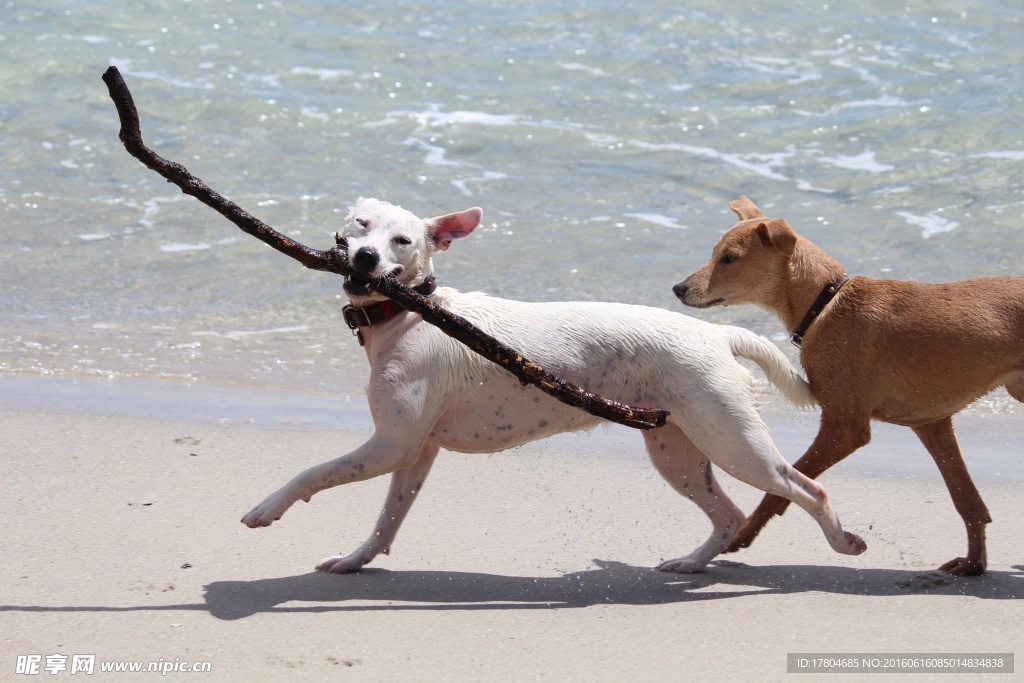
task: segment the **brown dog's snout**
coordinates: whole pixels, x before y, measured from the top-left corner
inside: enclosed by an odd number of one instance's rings
[[[380,255],[378,251],[371,247],[361,247],[356,252],[352,259],[352,264],[355,269],[361,273],[367,275],[371,274],[380,262]]]
[[[671,288],[676,297],[682,301],[685,301],[685,298],[690,288],[685,280],[677,283]]]

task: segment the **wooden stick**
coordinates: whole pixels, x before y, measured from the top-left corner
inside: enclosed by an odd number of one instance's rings
[[[418,314],[427,322],[436,326],[477,353],[508,370],[524,384],[532,384],[564,403],[584,410],[598,417],[639,429],[651,429],[665,425],[668,414],[665,410],[637,408],[606,399],[559,378],[475,326],[467,320],[440,307],[392,278],[380,278],[368,282],[371,288]],[[307,268],[344,275],[352,274],[347,255],[342,244],[327,250],[311,249],[273,229],[209,187],[180,164],[162,158],[146,146],[142,140],[138,113],[131,94],[117,68],[112,66],[102,76],[117,109],[121,125],[119,137],[129,154],[189,195],[214,209],[242,230],[298,261]]]

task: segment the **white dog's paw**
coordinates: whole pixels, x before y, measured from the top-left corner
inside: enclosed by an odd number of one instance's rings
[[[707,563],[685,557],[681,557],[662,562],[657,568],[660,571],[684,574],[693,573],[699,573],[705,571]]]
[[[357,571],[367,564],[373,559],[375,555],[365,554],[358,551],[345,556],[333,556],[325,559],[316,565],[316,569],[321,572],[342,574]]]
[[[291,503],[283,499],[279,491],[269,496],[262,502],[256,506],[242,518],[241,522],[250,528],[268,527],[275,521],[279,520],[286,510],[290,507]]]
[[[860,536],[848,531],[844,531],[844,545],[836,548],[837,551],[843,554],[854,555],[858,555],[864,552],[867,548],[867,544]]]

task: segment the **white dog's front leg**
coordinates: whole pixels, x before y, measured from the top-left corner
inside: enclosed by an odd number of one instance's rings
[[[320,562],[316,567],[320,571],[335,573],[345,573],[359,569],[371,561],[380,553],[388,554],[398,530],[421,489],[439,450],[438,446],[428,443],[422,448],[415,464],[409,467],[393,472],[387,497],[372,534],[359,548],[345,556],[332,556]]]
[[[313,495],[325,489],[344,484],[365,480],[409,466],[415,463],[420,447],[418,442],[412,445],[401,444],[375,434],[371,439],[351,453],[331,461],[309,468],[295,477],[286,485],[266,498],[243,517],[241,522],[250,528],[267,527],[277,520],[298,500],[309,501]]]

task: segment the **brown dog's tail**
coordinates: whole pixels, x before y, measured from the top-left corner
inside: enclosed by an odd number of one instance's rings
[[[793,366],[783,353],[769,340],[751,331],[737,327],[730,327],[729,341],[732,354],[751,360],[763,370],[768,379],[788,401],[798,407],[805,408],[815,407],[816,403],[810,388],[803,376]]]

